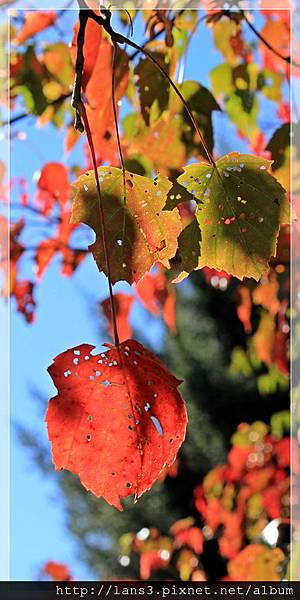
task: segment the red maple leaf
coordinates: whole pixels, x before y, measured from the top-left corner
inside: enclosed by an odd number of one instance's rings
[[[55,239],[49,239],[47,240],[43,240],[39,245],[36,250],[35,256],[36,268],[36,276],[38,280],[41,278],[59,248],[59,242]]]
[[[228,454],[228,460],[229,466],[228,470],[227,475],[229,481],[236,481],[240,479],[245,468],[247,464],[248,458],[252,450],[251,446],[247,447],[238,446],[234,446]]]
[[[58,563],[54,561],[49,561],[44,565],[43,569],[44,573],[50,577],[53,581],[72,581],[72,577],[70,573],[69,568],[65,565],[61,563]]]
[[[176,333],[176,317],[175,313],[176,295],[175,287],[169,282],[165,274],[160,267],[156,274],[146,274],[135,286],[135,288],[138,298],[149,312],[156,316],[162,316],[171,333]]]
[[[285,437],[275,443],[274,444],[274,452],[277,459],[277,462],[280,468],[290,467],[291,457],[291,441],[289,437]]]
[[[121,293],[115,293],[114,296],[114,301],[116,316],[116,320],[119,338],[121,342],[126,340],[130,338],[132,334],[132,330],[129,321],[129,315],[134,299],[133,297],[127,294]],[[112,317],[110,297],[101,302],[101,304],[103,311],[108,323],[108,328],[111,335],[113,338],[113,330]]]
[[[84,48],[85,60],[83,74],[83,90],[87,99],[86,110],[88,119],[93,136],[93,140],[97,157],[100,162],[108,161],[112,165],[117,165],[119,160],[118,148],[116,140],[112,98],[112,69],[113,47],[108,38],[103,35],[102,30],[93,20],[89,19],[86,27]],[[128,86],[129,78],[128,57],[124,51],[118,50],[115,69],[115,100],[117,107],[117,113],[119,110],[119,104]],[[78,22],[74,29],[74,36],[72,46],[73,61],[76,61],[77,46]]]
[[[68,174],[68,169],[63,164],[55,162],[49,162],[43,166],[38,182],[38,192],[36,196],[37,202],[41,205],[44,216],[51,213],[54,203],[57,202],[63,208],[68,200],[70,195],[70,188]]]
[[[290,123],[291,119],[291,108],[290,103],[283,101],[278,105],[277,113],[278,117],[283,121],[286,123]]]
[[[70,277],[88,254],[85,250],[77,250],[68,245],[73,230],[79,226],[70,224],[70,211],[63,211],[60,222],[57,228],[53,238],[42,241],[37,248],[35,255],[36,269],[36,275],[38,279],[40,279],[56,254],[60,253],[62,257],[62,264],[61,273],[65,276]]]
[[[275,519],[281,517],[281,497],[282,493],[278,485],[270,486],[263,492],[262,498],[263,500],[263,505],[268,515],[271,519]]]
[[[17,35],[13,38],[12,42],[14,45],[18,45],[22,44],[29,38],[35,35],[48,27],[54,23],[56,19],[56,15],[55,11],[49,11],[45,12],[37,11],[28,11],[25,15],[25,21],[23,27],[19,31]]]
[[[197,554],[201,554],[203,549],[203,535],[201,531],[198,527],[189,527],[178,531],[175,535],[175,547],[180,548],[186,546],[192,549]]]
[[[291,37],[289,21],[282,18],[282,16],[275,18],[273,14],[268,16],[261,32],[262,37],[283,56],[288,57],[290,54],[290,49]],[[276,72],[280,71],[287,74],[288,68],[284,61],[279,61],[275,53],[271,50],[262,42],[259,43],[259,48],[263,61],[264,68]]]
[[[159,550],[150,550],[152,551],[145,552],[141,555],[140,560],[140,576],[142,580],[149,580],[150,576],[153,571],[157,571],[162,568],[162,569],[167,567],[170,561],[170,558],[164,558],[163,551]]]
[[[75,271],[79,266],[85,258],[87,256],[87,252],[83,250],[72,249],[71,247],[67,246],[62,246],[61,249],[62,261],[61,272],[62,276],[71,277]]]
[[[34,310],[36,305],[35,301],[33,297],[34,284],[27,280],[25,280],[16,282],[13,292],[16,301],[17,307],[18,312],[22,313],[26,319],[27,323],[32,323],[34,319]]]
[[[152,486],[165,466],[172,464],[185,437],[187,418],[185,404],[177,390],[180,383],[167,369],[155,355],[134,340],[121,343],[119,347],[109,346],[109,350],[97,356],[92,355],[93,346],[83,345],[60,354],[49,368],[49,372],[58,390],[58,395],[50,400],[46,417],[49,439],[52,444],[53,461],[57,470],[67,469],[78,475],[83,485],[98,497],[103,496],[107,502],[122,511],[121,499],[132,494],[137,499]]]
[[[222,522],[224,527],[224,531],[219,540],[220,555],[227,557],[225,558],[231,559],[235,557],[238,553],[242,545],[243,538],[242,527],[243,517],[240,513],[227,511],[224,510],[223,513]]]
[[[252,311],[252,303],[251,294],[249,288],[244,285],[240,285],[238,289],[239,300],[239,304],[237,308],[237,313],[239,320],[243,323],[244,329],[247,334],[251,333],[252,329],[251,317]]]

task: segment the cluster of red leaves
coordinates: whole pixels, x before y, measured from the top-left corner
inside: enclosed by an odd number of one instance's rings
[[[14,224],[10,226],[8,231],[8,221],[4,216],[0,216],[0,223],[1,251],[1,265],[4,275],[4,281],[2,290],[2,294],[5,298],[12,297],[15,299],[17,311],[22,314],[28,323],[32,323],[34,319],[34,311],[36,304],[34,298],[34,283],[28,280],[23,280],[18,277],[18,264],[25,250],[24,246],[19,239],[24,229],[25,225],[24,219],[20,219]],[[9,252],[9,262],[7,259],[7,252]]]
[[[86,256],[88,251],[73,248],[71,244],[71,236],[77,225],[70,225],[70,217],[71,213],[70,204],[70,186],[68,169],[62,163],[50,162],[44,165],[40,174],[37,184],[37,190],[34,196],[32,205],[29,201],[26,180],[20,178],[11,181],[11,186],[20,196],[20,204],[30,210],[40,221],[45,227],[50,224],[57,223],[54,233],[51,237],[42,240],[35,249],[33,271],[36,277],[36,281],[22,280],[19,276],[19,261],[26,251],[28,247],[19,240],[26,228],[26,219],[22,218],[9,226],[6,218],[2,215],[0,220],[1,234],[1,245],[3,250],[9,243],[9,269],[5,267],[6,259],[5,253],[2,249],[2,265],[5,275],[2,294],[5,298],[12,296],[16,299],[17,310],[22,313],[28,323],[32,323],[34,319],[34,310],[36,306],[34,298],[34,289],[51,262],[55,255],[59,254],[61,258],[61,274],[70,278]],[[9,236],[9,242],[5,239]]]
[[[236,33],[230,38],[230,44],[233,51],[235,55],[242,58],[246,63],[250,63],[253,57],[251,50],[248,44],[246,44],[242,34],[242,30],[238,29]]]
[[[290,56],[290,15],[289,11],[284,11],[279,15],[272,12],[265,11],[265,15],[266,21],[262,29],[261,34],[265,40],[283,56],[288,57]],[[282,69],[285,74],[288,70],[288,65],[282,61],[279,61],[277,56],[261,41],[259,49],[263,59],[264,68],[269,69],[275,72]]]
[[[279,270],[272,269],[264,276],[256,287],[244,284],[240,285],[237,292],[238,303],[237,308],[237,314],[244,327],[245,333],[253,335],[250,343],[260,361],[267,367],[275,365],[281,374],[287,376],[289,372],[289,332],[290,330],[287,318],[288,300],[279,300],[280,292],[285,287],[288,291],[289,281],[288,275],[281,265]],[[253,332],[252,318],[253,314],[253,307],[261,306],[260,319],[257,329]],[[279,284],[279,273],[282,279],[284,274],[283,284]]]
[[[65,210],[62,215],[53,237],[42,241],[37,248],[35,256],[36,272],[37,279],[40,279],[56,254],[59,253],[62,259],[61,274],[70,277],[85,258],[87,253],[86,251],[74,249],[70,246],[70,238],[76,226],[70,224],[70,212]]]
[[[264,528],[270,520],[278,518],[285,520],[289,518],[289,482],[288,471],[290,464],[289,438],[277,439],[272,436],[264,424],[257,422],[250,426],[242,423],[233,438],[234,447],[229,451],[227,464],[217,467],[207,474],[203,482],[195,491],[195,504],[209,531],[212,536],[217,536],[221,555],[230,560],[235,558],[241,550],[247,540],[251,542],[257,540]]]
[[[13,294],[16,301],[17,308],[18,312],[22,313],[26,319],[27,323],[32,323],[34,319],[34,311],[36,304],[33,295],[34,288],[34,284],[28,280],[24,280],[20,281],[17,281],[14,288]]]
[[[9,229],[9,244],[10,276],[10,280],[6,282],[4,286],[3,295],[6,296],[12,294],[15,287],[17,276],[17,268],[18,262],[22,256],[24,251],[24,246],[19,240],[25,225],[24,219],[19,219],[16,223],[11,225]],[[7,223],[6,219],[2,216],[3,227],[7,227]]]
[[[162,536],[158,530],[154,528],[149,529],[144,528],[136,534],[125,534],[120,540],[121,553],[123,557],[135,553],[140,556],[140,578],[143,580],[149,579],[153,574],[159,571],[168,569],[170,563],[175,561],[176,567],[180,573],[180,578],[187,581],[198,565],[197,555],[201,554],[203,549],[203,535],[201,529],[195,526],[195,522],[194,518],[190,517],[178,521],[171,526],[168,535]]]
[[[216,467],[208,473],[200,485],[195,488],[194,495],[195,507],[199,513],[199,523],[191,517],[180,520],[173,524],[167,535],[162,535],[155,529],[143,529],[136,534],[130,533],[122,537],[120,541],[121,555],[131,558],[132,553],[140,555],[140,578],[145,579],[162,570],[168,571],[169,565],[179,571],[179,578],[183,580],[206,580],[206,576],[201,560],[206,540],[217,539],[220,554],[227,562],[228,576],[223,579],[244,580],[279,580],[284,554],[279,548],[271,548],[263,544],[263,531],[267,524],[276,518],[287,524],[289,520],[289,497],[290,441],[288,437],[279,438],[270,433],[269,429],[263,422],[256,422],[251,425],[245,423],[241,424],[232,439],[233,446],[228,455],[227,463]]]
[[[161,316],[172,333],[176,332],[175,306],[176,300],[176,294],[175,287],[168,280],[164,271],[159,267],[156,274],[148,274],[136,284],[135,288],[138,298],[149,312],[156,316]]]

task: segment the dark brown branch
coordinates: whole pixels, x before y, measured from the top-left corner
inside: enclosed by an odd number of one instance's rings
[[[79,29],[77,39],[77,53],[75,71],[75,80],[73,90],[72,101],[72,105],[75,110],[76,117],[74,126],[76,130],[82,133],[84,132],[84,125],[82,121],[81,115],[82,103],[81,97],[82,83],[82,79],[84,63],[84,54],[83,50],[85,37],[85,32],[88,19],[89,16],[86,10],[79,10]]]
[[[11,202],[10,205],[10,209],[14,209],[23,210],[34,214],[41,218],[45,219],[47,222],[47,224],[52,225],[59,224],[62,222],[61,218],[57,217],[51,217],[42,213],[42,211],[35,207],[27,204],[28,205],[22,205],[16,202]]]

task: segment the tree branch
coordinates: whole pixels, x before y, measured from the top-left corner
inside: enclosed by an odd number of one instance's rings
[[[11,202],[10,205],[10,209],[14,209],[23,210],[30,212],[36,215],[41,218],[45,219],[48,223],[46,224],[52,225],[59,224],[62,222],[61,218],[57,217],[51,217],[42,213],[42,211],[29,204],[23,205],[18,204],[20,203],[15,202]]]
[[[2,127],[13,124],[28,117],[34,117],[38,116],[31,113],[24,112],[20,114],[12,117],[9,121],[3,121],[0,125],[0,127]],[[54,107],[72,96],[71,92],[67,94],[62,94],[59,98],[47,104],[47,108],[52,106]]]
[[[82,102],[81,95],[82,83],[82,79],[84,63],[84,55],[83,51],[85,36],[85,32],[87,23],[89,16],[86,10],[79,10],[79,20],[80,24],[77,39],[77,53],[75,71],[75,80],[73,89],[72,100],[71,104],[75,111],[76,116],[74,125],[75,129],[82,133],[84,132],[84,125],[82,121]]]

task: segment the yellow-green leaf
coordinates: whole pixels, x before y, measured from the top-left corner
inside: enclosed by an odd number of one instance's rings
[[[155,262],[159,261],[168,269],[169,261],[176,253],[178,245],[178,237],[182,228],[180,217],[177,208],[167,211],[163,210],[168,192],[172,189],[172,184],[166,177],[158,177],[154,180],[125,171],[125,189],[122,170],[117,168],[101,167],[99,171],[99,175],[105,215],[105,226],[108,244],[108,249],[113,283],[121,280],[125,280],[130,283],[138,281],[149,271]],[[90,248],[100,271],[106,272],[100,225],[99,204],[93,171],[90,171],[75,181],[75,194],[71,222],[88,224],[96,234],[96,241]],[[189,195],[183,190],[181,202],[184,202]]]
[[[289,222],[289,207],[285,191],[275,178],[268,171],[272,162],[258,157],[236,153],[231,153],[219,159],[215,166],[202,163],[188,165],[177,182],[192,194],[198,205],[196,216],[201,231],[200,254],[198,268],[206,266],[227,272],[240,279],[251,277],[258,280],[267,269],[269,258],[275,255],[280,224]],[[173,208],[177,202],[169,196],[166,205],[167,209]]]

